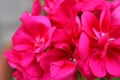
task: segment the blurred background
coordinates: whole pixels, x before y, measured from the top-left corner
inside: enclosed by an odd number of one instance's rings
[[[13,34],[19,26],[20,23],[19,18],[22,14],[24,11],[30,11],[31,9],[32,4],[32,0],[0,0],[0,50],[2,50],[3,46],[6,42],[9,42]]]

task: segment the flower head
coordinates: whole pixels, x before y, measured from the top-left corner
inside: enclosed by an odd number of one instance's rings
[[[80,37],[79,40],[79,55],[81,58],[79,62],[78,60],[78,65],[80,68],[79,70],[85,75],[90,76],[91,74],[95,76],[96,77],[105,77],[109,75],[109,76],[114,77],[118,77],[120,76],[119,69],[120,71],[119,55],[120,57],[119,52],[120,48],[119,47],[119,37],[120,35],[118,34],[119,32],[119,23],[118,23],[115,25],[116,22],[119,22],[119,20],[115,20],[114,22],[114,19],[117,15],[119,13],[118,9],[116,13],[116,11],[116,9],[120,7],[117,7],[115,10],[111,11],[110,12],[110,8],[106,7],[102,10],[99,20],[93,13],[89,12],[83,12],[82,16],[81,16],[83,28],[83,32],[82,32]],[[86,63],[85,67],[88,67],[81,70],[81,65],[82,63]],[[88,70],[89,74],[82,72],[85,71]],[[115,16],[114,13],[115,13],[117,14]]]

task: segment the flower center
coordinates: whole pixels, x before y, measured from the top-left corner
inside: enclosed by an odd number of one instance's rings
[[[102,47],[106,44],[108,40],[108,36],[105,36],[101,37],[98,41],[98,46]]]
[[[44,38],[40,38],[40,36],[37,36],[35,39],[35,47],[38,48],[43,45],[45,41]]]
[[[101,53],[101,57],[104,57],[106,55],[108,47],[108,43],[116,39],[112,38],[110,38],[109,35],[106,34],[104,35],[100,38],[98,40],[98,47],[100,50],[102,54]]]

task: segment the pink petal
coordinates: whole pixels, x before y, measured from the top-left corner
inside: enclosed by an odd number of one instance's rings
[[[81,17],[82,21],[81,19],[83,27],[83,29],[87,32],[85,33],[89,33],[87,34],[93,38],[97,38],[96,37],[94,33],[93,30],[100,31],[99,26],[98,20],[97,19],[94,14],[93,14],[89,12],[84,12]]]
[[[115,77],[120,77],[120,63],[117,62],[115,57],[108,57],[110,56],[106,57],[105,61],[106,67],[108,73]],[[115,53],[114,52],[114,54],[115,54]],[[120,55],[119,54],[119,56],[120,56]]]
[[[42,77],[39,78],[39,80],[50,80],[51,78],[50,73],[49,72],[45,72],[45,70],[42,76]]]
[[[25,30],[32,34],[33,36],[39,34],[42,36],[48,29],[49,28],[51,27],[51,24],[48,18],[44,16],[32,16],[30,17],[24,20],[26,21],[23,22]]]
[[[40,15],[41,10],[41,6],[39,0],[34,0],[33,6],[32,9],[32,15]]]
[[[112,26],[112,30],[109,36],[110,36],[110,39],[108,40],[112,41],[120,37],[120,26]]]
[[[79,21],[79,25],[78,23],[74,20],[71,20],[68,22],[67,23],[65,26],[63,24],[64,28],[63,26],[64,29],[70,36],[75,38],[79,36],[81,31],[82,27],[80,24],[79,26],[80,22]],[[67,19],[67,21],[68,21],[68,20]]]
[[[78,12],[83,11],[83,12],[86,11],[91,11],[95,10],[100,9],[103,7],[103,0],[81,0],[83,1],[78,1],[80,2],[76,3],[74,9],[78,11]]]
[[[76,71],[76,68],[74,63],[70,61],[61,60],[62,61],[55,62],[51,64],[53,66],[50,67],[50,74],[53,79],[55,79],[55,80],[68,80],[70,77],[73,77],[73,75],[75,74]],[[61,67],[59,66],[61,64]],[[75,80],[74,78],[73,80]],[[65,63],[63,64],[63,63]],[[62,63],[62,64],[61,63]]]
[[[28,12],[24,12],[20,18],[20,19],[23,23],[27,18],[30,18],[28,17],[32,15]]]
[[[32,48],[27,44],[19,44],[15,46],[14,45],[14,50],[18,51],[22,51],[27,50]]]
[[[15,78],[16,76],[16,80],[24,80],[24,78],[23,73],[17,70],[12,74]]]
[[[41,67],[45,70],[49,70],[49,68],[51,63],[59,60],[66,57],[66,55],[64,51],[57,49],[52,49],[54,50],[50,50],[44,53],[43,54],[42,56],[38,56],[40,59],[37,60],[41,62],[40,63]]]
[[[109,51],[108,53],[110,54],[107,54],[106,60],[105,64],[106,62],[106,65],[108,73],[115,77],[120,77],[120,38],[119,38],[115,40],[114,40],[110,43],[109,44],[108,52]],[[108,65],[109,65],[109,66],[108,67]]]
[[[47,14],[52,14],[56,13],[56,12],[60,6],[61,4],[64,0],[44,0],[45,4],[44,8],[45,12],[49,13]]]
[[[95,55],[93,56],[92,56],[89,62],[89,65],[91,70],[96,77],[105,77],[106,75],[106,71],[104,61],[101,57],[100,59],[100,56]]]
[[[120,25],[120,15],[119,17],[120,11],[120,6],[119,6],[115,8],[112,13],[112,24],[114,25],[118,25],[116,26]]]
[[[39,32],[42,36],[47,30],[47,29],[51,27],[51,24],[48,18],[49,17],[38,15],[40,16],[32,16],[28,13],[27,12],[23,14],[21,18],[20,18],[23,23],[23,25],[26,31],[31,34],[34,35],[38,34]],[[36,32],[36,33],[35,34],[35,32]]]
[[[86,77],[87,78],[89,79],[87,80],[91,79],[89,80],[93,80],[94,77],[88,65],[88,62],[85,60],[78,59],[77,62],[77,66],[78,70],[81,74],[81,75]]]
[[[111,42],[109,45],[113,48],[120,49],[120,38],[118,38],[112,41]]]
[[[105,33],[106,32],[108,32],[111,26],[111,16],[110,9],[107,7],[105,7],[102,12],[100,18],[100,25],[101,31]]]
[[[48,72],[43,72],[42,75],[43,76],[37,77],[38,76],[34,77],[29,75],[21,72],[17,70],[17,72],[16,70],[13,74],[14,77],[16,77],[16,80],[50,80],[51,78]]]
[[[89,11],[87,10],[91,11],[95,10],[100,9],[103,7],[103,0],[84,0],[83,3],[83,5],[81,9],[83,11]]]
[[[64,50],[65,51],[69,54],[71,54],[71,46],[69,44],[65,43],[57,43],[59,44],[55,44],[54,47],[58,49]]]
[[[89,49],[90,45],[90,41],[86,33],[83,32],[80,37],[79,40],[79,45],[78,46],[79,50],[79,54],[82,59],[86,59],[89,55],[89,51],[90,47]]]
[[[114,9],[120,5],[120,1],[118,0],[113,0],[110,4],[112,8],[113,9]]]
[[[119,38],[113,41],[113,43],[120,46],[120,36]]]
[[[39,64],[35,62],[31,63],[28,67],[26,67],[25,71],[29,76],[34,78],[35,77],[41,77],[43,72],[42,73],[42,69],[41,69]]]
[[[42,37],[44,40],[44,44],[43,44],[35,50],[35,53],[39,53],[46,49],[50,44],[51,40],[51,39],[56,28],[55,27],[51,27],[46,33],[45,32],[43,37]]]
[[[34,44],[34,40],[31,35],[24,30],[23,26],[21,26],[16,32],[13,37],[12,39],[13,45],[16,45],[14,46],[19,45],[25,45],[29,47]],[[19,46],[19,48],[20,48],[20,47]],[[21,46],[21,48],[22,48],[22,47]],[[24,48],[25,48],[25,47],[24,46]]]
[[[51,40],[54,33],[56,29],[55,27],[51,27],[48,31],[46,35],[44,37],[45,40],[48,40],[45,45],[47,47],[50,43],[52,40]]]
[[[71,42],[71,38],[68,34],[64,29],[56,29],[55,32],[54,31],[51,41],[52,39],[52,43],[64,43],[65,42],[70,43]]]
[[[68,25],[68,23],[70,24],[71,22],[74,23],[74,20],[76,19],[76,14],[75,11],[74,11],[71,9],[72,4],[74,4],[74,1],[71,0],[70,2],[69,0],[66,0],[61,4],[61,6],[58,8],[57,12],[54,14],[54,16],[50,16],[50,19],[52,19],[53,23],[55,24],[55,26],[57,26],[57,27],[62,27],[65,28]],[[63,0],[59,0],[59,1],[63,1]],[[70,26],[72,26],[72,24]],[[72,21],[70,22],[70,21]]]
[[[31,62],[32,64],[32,60],[33,61],[35,57],[32,51],[28,50],[27,52],[21,52],[22,55],[20,56],[22,57],[21,64],[23,66],[28,66]]]
[[[21,70],[20,66],[21,64],[21,56],[17,53],[14,51],[7,51],[5,54],[6,59],[7,59],[9,64],[12,68],[16,68]]]

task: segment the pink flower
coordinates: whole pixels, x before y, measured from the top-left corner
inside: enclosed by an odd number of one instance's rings
[[[23,50],[30,49],[34,50],[34,52],[38,53],[45,50],[49,45],[51,39],[52,33],[53,33],[55,28],[50,26],[52,25],[51,24],[48,18],[44,16],[38,15],[40,16],[32,16],[28,13],[24,13],[22,17],[21,18],[21,19],[23,23],[19,29],[18,29],[13,37],[13,44],[15,49],[17,50],[21,49]]]
[[[38,79],[47,80],[42,78],[46,78],[46,76],[49,79],[50,76],[48,75],[48,77],[46,75],[49,73],[46,73],[44,74],[45,71],[42,70],[40,65],[39,64],[38,62],[37,64],[36,54],[34,53],[42,54],[42,52],[46,50],[50,44],[51,37],[53,32],[54,32],[54,28],[52,28],[49,21],[46,17],[42,16],[28,16],[28,14],[26,13],[23,15],[27,15],[25,22],[22,18],[23,22],[22,26],[16,31],[16,32],[13,37],[13,44],[14,50],[11,52],[7,52],[6,55],[7,58],[11,67],[15,68],[20,71],[21,71],[24,76],[23,77],[30,80],[40,80]],[[45,23],[46,22],[48,22],[47,26]],[[13,58],[10,57],[13,56]],[[45,19],[45,22],[44,21]],[[31,72],[32,71],[34,72]]]
[[[47,74],[45,75],[41,78],[35,78],[32,76],[27,75],[17,70],[17,72],[16,70],[13,74],[14,77],[16,77],[16,80],[50,80],[49,75]],[[32,73],[31,75],[33,75]]]
[[[75,80],[76,78],[76,73],[75,75],[76,69],[76,64],[74,60],[73,52],[74,52],[72,40],[71,36],[69,36],[69,34],[63,29],[56,29],[53,34],[51,41],[51,48],[47,48],[49,49],[45,52],[43,52],[43,54],[39,56],[38,57],[38,61],[39,61],[41,66],[43,70],[50,72],[50,75],[52,79],[57,80]],[[56,74],[57,73],[59,74]]]
[[[120,1],[116,0],[111,2],[108,0],[45,0],[45,2],[44,9],[47,14],[45,17],[40,14],[42,10],[42,6],[40,5],[39,0],[34,0],[34,2],[31,13],[27,12],[24,13],[20,19],[22,23],[18,30],[17,30],[13,36],[12,40],[13,48],[12,50],[6,52],[5,56],[10,66],[15,69],[13,76],[15,76],[17,80],[75,80],[77,79],[77,75],[81,75],[85,77],[89,80],[93,80],[95,78],[103,78],[120,77],[120,15],[119,17],[120,11]]]
[[[38,64],[34,56],[31,52],[19,52],[14,50],[12,51],[7,51],[5,55],[7,59],[9,64],[12,68],[16,69],[16,70],[13,74],[16,78],[18,80],[41,80],[39,79],[44,80],[49,80],[50,78],[50,76],[48,72],[43,71],[43,70],[39,64],[39,62]]]
[[[45,3],[44,8],[45,12],[49,14],[53,14],[56,13],[57,10],[64,0],[44,0]]]
[[[66,0],[62,2],[62,3],[54,14],[50,15],[47,16],[50,18],[50,19],[52,23],[52,26],[53,24],[56,28],[61,29],[61,28],[65,30],[72,38],[75,38],[79,36],[81,29],[81,25],[80,20],[77,15],[76,12],[77,11],[74,11],[72,7],[74,6],[75,3],[76,5],[76,1],[70,0]]]
[[[21,71],[20,72],[21,75],[17,75],[19,72],[16,74],[16,76],[18,79],[19,80],[19,76],[22,76],[23,80],[45,80],[50,79],[50,76],[48,72],[44,71],[43,70],[37,61],[37,57],[38,53],[40,56],[42,53],[43,52],[47,50],[47,49],[50,45],[52,35],[55,29],[55,27],[52,27],[50,22],[48,18],[44,16],[39,15],[40,11],[40,5],[38,0],[35,0],[35,2],[33,6],[33,9],[32,14],[31,14],[27,12],[23,14],[21,18],[22,24],[19,28],[14,35],[12,39],[13,45],[13,50],[11,51],[7,51],[5,55],[11,67],[17,69],[17,71]]]
[[[98,19],[93,13],[89,12],[84,12],[81,17],[81,19],[83,27],[83,31],[79,39],[79,53],[80,59],[78,61],[79,70],[83,75],[88,77],[92,76],[97,77],[108,77],[106,76],[113,77],[120,77],[120,46],[119,42],[120,40],[120,34],[119,25],[120,27],[119,21],[120,23],[119,15],[119,11],[120,7],[119,6],[115,8],[111,13],[109,8],[107,6],[102,10],[99,20]],[[81,65],[84,64],[84,67]]]
[[[41,10],[39,0],[35,0],[34,4],[33,5],[32,14],[31,14],[27,12],[24,13],[20,19],[22,21],[22,25],[21,26],[16,32],[13,37],[13,45],[15,50],[33,50],[33,52],[37,52],[39,53],[40,51],[44,51],[49,45],[51,38],[51,37],[53,33],[55,28],[50,26],[52,25],[51,24],[48,18],[48,17],[40,15],[39,15]]]
[[[46,70],[50,71],[50,77],[51,75],[52,79],[57,80],[67,80],[65,79],[70,80],[76,80],[76,73],[75,75],[76,71],[76,65],[74,61],[72,60],[74,59],[72,55],[72,52],[71,54],[66,52],[67,51],[65,51],[61,49],[52,49],[48,51],[43,54],[40,58],[40,64],[43,69]]]

